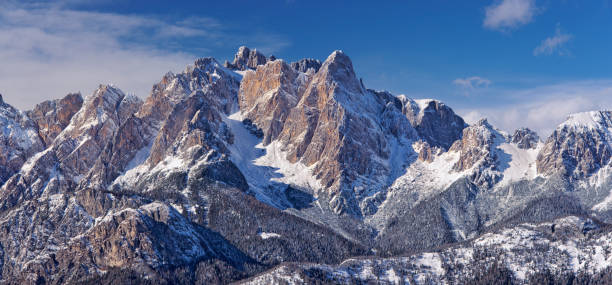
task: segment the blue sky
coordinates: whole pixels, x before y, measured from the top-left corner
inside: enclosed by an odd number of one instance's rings
[[[445,102],[470,121],[486,116],[495,125],[506,131],[526,125],[546,135],[571,112],[612,108],[612,1],[532,0],[442,1],[283,1],[168,1],[62,0],[54,3],[6,0],[0,13],[0,90],[6,101],[20,108],[29,108],[40,100],[60,97],[69,92],[80,91],[87,96],[101,83],[116,83],[122,90],[146,97],[153,84],[168,70],[179,71],[198,57],[213,56],[221,61],[232,58],[239,45],[245,45],[290,61],[305,57],[324,59],[335,49],[343,49],[352,59],[357,73],[369,88],[382,89],[416,98],[436,98]]]

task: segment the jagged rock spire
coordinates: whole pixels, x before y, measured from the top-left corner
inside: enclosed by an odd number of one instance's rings
[[[235,70],[239,70],[256,69],[260,65],[265,64],[268,60],[264,55],[255,49],[251,50],[245,46],[241,46],[238,50],[234,57],[232,64],[226,61],[224,65],[227,68]],[[272,57],[269,61],[273,61]]]
[[[297,70],[298,71],[306,73],[310,68],[311,69],[316,73],[320,68],[322,64],[319,60],[310,58],[305,58],[298,61],[294,62],[291,63],[291,67]]]

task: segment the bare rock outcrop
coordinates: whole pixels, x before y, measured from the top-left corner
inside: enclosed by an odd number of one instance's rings
[[[116,87],[108,85],[101,85],[94,93],[86,99],[80,111],[74,115],[70,125],[57,137],[52,147],[58,157],[63,174],[78,180],[89,172],[105,147],[113,138],[118,128],[142,105],[142,101],[133,95],[126,95]]]
[[[486,119],[482,119],[475,124],[464,129],[461,140],[456,141],[448,151],[459,153],[459,159],[453,166],[453,171],[461,172],[471,170],[470,179],[477,185],[484,188],[489,188],[502,179],[502,176],[498,169],[496,145],[506,141],[505,136],[493,128]]]
[[[192,172],[206,176],[208,183],[224,183],[246,191],[248,186],[240,172],[230,160],[227,146],[233,144],[234,137],[223,118],[238,108],[238,92],[240,76],[221,66],[212,58],[201,58],[183,72],[178,74],[168,73],[154,87],[152,92],[138,112],[123,125],[96,165],[101,170],[92,172],[93,176],[87,181],[100,181],[88,187],[111,187],[115,189],[130,189],[136,191],[149,191],[160,188],[160,181],[168,181],[166,175],[174,176],[178,179]],[[169,191],[185,186],[182,182],[159,191]]]

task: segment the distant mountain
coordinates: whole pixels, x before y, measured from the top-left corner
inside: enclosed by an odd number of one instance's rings
[[[612,222],[612,114],[602,111],[573,114],[544,141],[527,127],[508,134],[482,120],[470,126],[447,105],[434,99],[415,99],[367,88],[356,76],[351,60],[343,51],[335,51],[324,61],[305,59],[290,63],[241,46],[233,61],[222,65],[214,58],[201,58],[180,73],[166,73],[145,99],[125,94],[116,86],[103,85],[84,99],[78,93],[36,105],[33,110],[19,111],[0,100],[0,283],[114,283],[155,281],[161,283],[224,283],[241,280],[252,283],[300,282],[463,283],[491,281],[492,276],[521,283],[546,278],[608,278],[612,261],[608,223]],[[519,265],[534,264],[529,272]],[[489,258],[502,253],[503,259]]]

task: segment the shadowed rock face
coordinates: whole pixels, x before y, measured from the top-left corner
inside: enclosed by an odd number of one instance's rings
[[[43,150],[44,144],[38,135],[37,126],[35,122],[29,119],[27,115],[14,108],[3,101],[0,94],[0,187],[14,174],[19,171],[26,160],[38,152]]]
[[[527,128],[520,128],[515,131],[511,138],[511,142],[517,144],[518,147],[522,149],[532,149],[536,148],[540,140],[538,134],[533,131]]]
[[[549,175],[559,173],[572,179],[580,179],[591,175],[603,167],[611,165],[612,147],[611,148],[612,134],[612,112],[606,111],[599,112],[588,112],[571,115],[568,120],[559,126],[546,141],[542,150],[538,156],[537,165],[538,173]]]
[[[455,114],[452,109],[440,101],[425,99],[416,101],[407,99],[404,97],[402,98],[405,105],[404,112],[418,133],[421,138],[428,142],[429,145],[442,148],[447,151],[455,141],[461,139],[463,129],[467,126],[463,119]]]
[[[305,73],[310,69],[312,69],[316,73],[320,69],[321,65],[322,65],[320,61],[315,59],[305,58],[307,59],[302,59],[296,62],[292,62],[291,65],[292,68],[300,72]]]
[[[79,111],[83,103],[83,99],[80,94],[69,94],[61,99],[49,101],[46,101],[36,105],[33,110],[27,112],[27,115],[37,124],[39,134],[45,145],[50,145],[61,131],[68,126],[73,115],[78,111]]]

